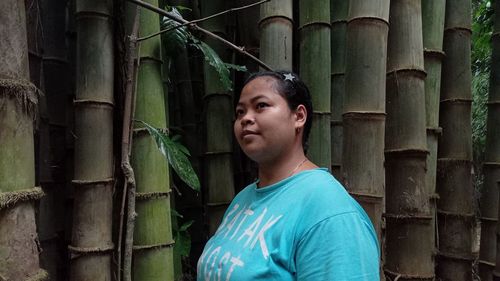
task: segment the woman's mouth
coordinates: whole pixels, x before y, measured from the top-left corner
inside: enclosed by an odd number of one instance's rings
[[[250,130],[243,130],[241,134],[241,138],[244,139],[246,137],[254,135],[257,135],[257,132]]]

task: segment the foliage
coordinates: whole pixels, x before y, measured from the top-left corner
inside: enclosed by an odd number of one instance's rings
[[[200,191],[200,182],[187,156],[190,156],[189,151],[183,145],[178,142],[179,138],[178,136],[169,137],[167,132],[158,128],[156,128],[143,121],[137,120],[139,122],[143,124],[149,133],[154,139],[159,149],[163,155],[167,157],[169,163],[180,178],[188,185],[196,191]]]
[[[489,80],[490,72],[491,38],[493,26],[493,10],[491,6],[491,1],[485,0],[472,0],[473,11],[472,40],[472,71],[473,75],[472,86],[473,103],[472,106],[472,134],[475,172],[475,186],[478,187],[482,184],[482,177],[481,164],[483,160],[486,138],[486,126],[487,108],[486,103],[488,98]]]
[[[488,86],[489,72],[479,72],[474,75],[472,83],[473,98],[472,111],[472,130],[473,152],[473,160],[475,171],[475,176],[474,181],[477,188],[481,186],[483,181],[482,170],[482,163],[484,159],[484,153],[486,141],[486,122],[487,112]]]
[[[472,67],[473,73],[484,71],[489,71],[491,48],[491,44],[490,44],[493,26],[493,10],[491,6],[491,2],[487,0],[473,0],[473,13],[472,36]]]
[[[173,225],[173,235],[175,243],[174,247],[178,247],[177,248],[181,257],[188,257],[191,250],[191,237],[187,229],[195,222],[192,220],[188,220],[190,221],[185,222],[178,228],[177,224]],[[171,211],[171,215],[180,218],[184,217],[175,210],[173,208]]]
[[[190,46],[197,49],[203,53],[206,61],[216,70],[219,75],[220,80],[225,89],[232,90],[232,81],[230,75],[230,68],[239,71],[247,71],[246,66],[240,66],[223,62],[219,56],[209,45],[195,37],[188,29],[187,26],[181,26],[181,24],[166,17],[164,17],[162,23],[162,29],[172,29],[163,36],[163,40],[165,40],[166,51],[166,55],[170,57],[177,55],[178,51],[187,46]],[[180,18],[183,18],[179,12],[178,7],[167,7],[168,12]]]

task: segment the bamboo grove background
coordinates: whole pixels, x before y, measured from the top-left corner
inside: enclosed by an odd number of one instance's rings
[[[209,236],[214,233],[225,210],[236,193],[256,178],[256,166],[242,154],[232,136],[233,108],[248,72],[232,71],[241,64],[251,72],[267,67],[297,72],[309,86],[313,97],[313,125],[307,155],[320,166],[327,167],[369,214],[379,237],[381,249],[381,280],[495,280],[500,277],[500,251],[498,213],[500,174],[500,0],[269,0],[244,9],[237,9],[257,2],[248,0],[146,0],[151,7],[178,7],[178,15],[188,22],[232,9],[236,10],[149,38],[172,22],[135,1],[89,0],[5,0],[0,2],[0,213],[0,280],[194,280],[197,260]],[[150,133],[156,128],[179,137],[190,153],[189,159],[202,184],[198,192],[170,168]],[[225,62],[234,64],[221,80],[220,65],[206,57],[210,48]],[[214,38],[214,34],[243,47],[237,50]],[[191,44],[184,44],[180,30],[190,30]]]

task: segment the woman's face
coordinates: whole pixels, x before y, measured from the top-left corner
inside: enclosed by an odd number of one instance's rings
[[[234,132],[237,140],[240,146],[247,156],[258,163],[271,161],[276,158],[292,149],[296,136],[296,129],[298,125],[295,112],[291,111],[286,100],[274,89],[275,78],[267,76],[263,76],[254,79],[243,87],[236,111],[236,120],[234,124]]]

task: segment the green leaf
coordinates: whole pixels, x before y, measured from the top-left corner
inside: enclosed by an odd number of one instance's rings
[[[249,70],[246,67],[246,66],[237,65],[228,63],[225,63],[226,67],[230,69],[233,69],[237,71],[243,72],[247,72]]]
[[[184,231],[185,232],[176,232],[175,238],[175,243],[174,247],[176,247],[177,248],[180,255],[180,256],[185,257],[189,255],[191,247],[191,238],[189,233]]]
[[[163,17],[161,26],[162,30],[173,29],[172,30],[163,34],[162,38],[164,43],[166,56],[173,57],[177,55],[182,48],[185,48],[191,36],[186,26],[180,26],[181,24],[167,17]],[[179,11],[176,7],[170,7],[171,9],[168,13],[177,17],[182,18],[182,16]]]
[[[171,137],[172,141],[177,142],[181,139],[181,136],[179,135],[175,135]]]
[[[183,153],[189,156],[191,156],[189,150],[184,146],[180,143],[176,141],[173,141],[173,142],[177,147],[177,149],[181,150]]]
[[[192,9],[188,7],[177,5],[179,6],[174,6],[177,10],[182,11],[192,11]]]
[[[171,215],[175,217],[182,218],[184,217],[174,209],[171,209]]]
[[[194,222],[194,220],[191,220],[186,222],[179,228],[180,233],[181,232],[187,231],[187,230]]]
[[[149,133],[155,141],[161,153],[166,156],[169,163],[173,169],[181,179],[189,186],[196,191],[200,191],[200,183],[198,178],[185,152],[186,148],[170,139],[167,134],[145,122],[138,120],[137,121],[143,124]],[[184,148],[179,148],[182,146]]]
[[[232,82],[230,78],[230,73],[229,69],[219,56],[209,45],[202,41],[194,40],[192,44],[195,48],[199,49],[204,55],[206,61],[218,72],[220,80],[224,88],[228,90],[228,91],[232,90]]]

